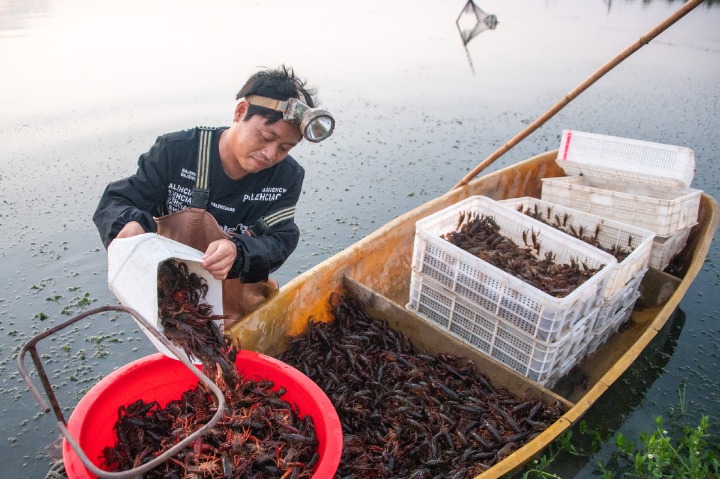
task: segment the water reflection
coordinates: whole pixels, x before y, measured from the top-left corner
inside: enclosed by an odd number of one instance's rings
[[[473,0],[468,1],[459,15],[456,21],[457,26],[472,70],[475,71],[470,54],[467,48],[467,44],[474,38],[484,31],[495,29],[498,23],[497,17],[493,14],[488,14],[475,4]]]

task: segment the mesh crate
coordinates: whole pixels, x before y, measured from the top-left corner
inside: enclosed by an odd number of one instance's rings
[[[534,338],[550,342],[558,338],[576,321],[586,316],[599,305],[612,268],[617,263],[614,257],[546,225],[541,224],[516,211],[486,197],[473,196],[417,222],[412,264],[412,269],[419,274],[435,280],[450,292],[515,326]],[[471,212],[492,217],[500,228],[500,233],[516,243],[523,245],[523,232],[528,236],[530,231],[536,233],[541,242],[539,257],[550,251],[555,255],[558,263],[584,263],[590,268],[600,270],[564,298],[553,297],[516,277],[488,263],[441,238],[440,235],[455,231],[460,212]]]
[[[594,320],[600,308],[594,308],[588,315],[577,320],[562,336],[551,342],[539,340],[529,335],[498,317],[450,292],[438,283],[413,271],[411,276],[410,297],[406,307],[420,317],[434,324],[469,345],[529,378],[543,384],[553,376],[557,368],[569,358],[586,350],[593,335],[587,331],[589,326]]]
[[[650,266],[662,271],[667,267],[672,259],[683,249],[687,242],[692,227],[688,227],[671,235],[665,236],[656,236],[653,241],[649,259],[649,266]]]
[[[523,197],[500,201],[500,203],[515,209],[521,208],[523,212],[529,209],[535,214],[553,225],[563,226],[567,231],[571,228],[579,234],[595,238],[600,246],[607,250],[618,247],[632,252],[613,268],[603,294],[604,299],[612,298],[625,289],[626,285],[647,268],[653,240],[655,234],[651,231],[610,219],[604,218],[561,205],[530,197]]]
[[[632,301],[628,301],[624,308],[615,313],[611,320],[607,322],[606,326],[602,329],[593,333],[588,341],[586,349],[586,355],[592,354],[612,336],[615,334],[630,320],[635,302],[640,295],[637,291],[633,297]]]
[[[606,328],[608,324],[618,319],[618,313],[629,306],[633,307],[639,296],[639,286],[648,268],[645,268],[642,272],[637,275],[633,280],[626,285],[625,289],[617,293],[613,298],[604,301],[600,308],[597,316],[590,327],[589,330],[595,333],[599,332]]]
[[[567,175],[583,175],[592,177],[653,184],[677,188],[689,188],[695,173],[694,152],[690,148],[571,130],[564,130],[562,136],[557,162],[563,169]]]
[[[586,350],[582,350],[574,354],[567,358],[556,368],[555,372],[551,374],[543,385],[546,387],[550,388],[554,386],[556,382],[570,372],[573,368],[579,364],[582,359],[586,356]]]
[[[701,191],[693,189],[684,189],[664,188],[636,183],[621,182],[591,178],[582,175],[581,177],[563,177],[543,179],[541,198],[546,201],[558,204],[606,218],[629,224],[652,231],[657,235],[669,235],[680,230],[695,225],[697,221]]]

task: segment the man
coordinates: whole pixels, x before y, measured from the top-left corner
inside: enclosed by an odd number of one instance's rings
[[[292,70],[283,66],[274,70],[263,70],[250,77],[237,94],[232,126],[217,128],[196,128],[160,136],[149,151],[140,156],[136,174],[109,184],[102,196],[93,218],[106,249],[115,238],[125,238],[148,232],[154,232],[204,251],[201,265],[217,279],[224,280],[223,294],[226,314],[242,314],[279,287],[268,275],[279,268],[294,250],[299,242],[299,230],[294,221],[295,206],[301,191],[305,170],[287,153],[305,137],[315,143],[332,134],[335,122],[327,112],[315,109],[314,91],[308,90]]]

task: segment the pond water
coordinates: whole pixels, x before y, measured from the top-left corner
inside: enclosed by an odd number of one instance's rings
[[[227,125],[231,119],[235,94],[249,74],[264,66],[289,65],[318,89],[322,106],[333,112],[338,124],[333,138],[319,145],[301,144],[292,153],[308,171],[296,219],[303,233],[298,249],[275,276],[282,284],[406,211],[446,191],[477,164],[559,100],[595,70],[682,5],[679,1],[546,0],[478,1],[478,6],[498,21],[464,44],[461,31],[475,26],[459,16],[466,1],[258,1],[8,0],[0,1],[0,254],[2,265],[0,292],[0,451],[4,478],[44,477],[50,465],[43,449],[59,435],[52,415],[42,415],[17,372],[17,353],[27,339],[89,306],[116,303],[106,284],[106,255],[90,218],[107,182],[133,173],[138,158],[160,134],[199,125]],[[567,128],[686,146],[695,150],[697,170],[693,185],[720,199],[717,128],[720,124],[720,9],[717,2],[705,2],[590,88],[555,117],[495,163],[488,172],[558,146],[561,130]],[[716,378],[720,365],[719,250],[716,241],[699,276],[685,296],[673,321],[624,381],[617,384],[586,417],[596,426],[632,437],[653,427],[653,418],[677,402],[680,385],[685,384],[690,417],[711,414],[716,422],[720,399]],[[85,321],[53,338],[42,354],[67,416],[82,395],[113,368],[155,351],[129,319],[105,315]],[[596,461],[608,455],[609,445],[595,457],[563,464],[562,477],[590,477]]]

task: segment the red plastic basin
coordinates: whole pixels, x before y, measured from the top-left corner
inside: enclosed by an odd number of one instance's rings
[[[179,361],[157,353],[125,365],[98,382],[79,402],[68,423],[68,429],[90,460],[99,467],[103,447],[115,445],[113,426],[117,420],[118,408],[138,400],[157,401],[164,407],[167,402],[180,398],[181,393],[198,385],[198,378]],[[313,479],[331,479],[337,470],[342,450],[342,428],[335,409],[323,391],[311,380],[295,368],[271,357],[254,352],[243,350],[238,353],[236,363],[239,371],[246,378],[256,380],[268,379],[274,383],[275,388],[284,387],[287,393],[281,398],[297,405],[302,415],[310,415],[314,421],[320,458]],[[66,473],[69,479],[85,479],[98,477],[87,470],[68,442],[63,442],[63,457]]]

